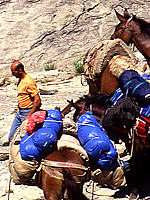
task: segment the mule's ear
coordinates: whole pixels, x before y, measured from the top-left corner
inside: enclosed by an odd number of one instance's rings
[[[124,13],[124,18],[129,19],[130,17],[129,13],[128,12],[127,8],[125,8]]]
[[[121,21],[119,22],[123,22],[126,21],[123,15],[119,14],[115,9],[115,11],[117,18]]]

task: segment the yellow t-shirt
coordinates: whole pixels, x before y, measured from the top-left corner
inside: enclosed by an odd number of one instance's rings
[[[33,104],[33,98],[38,92],[39,94],[39,89],[38,91],[37,86],[34,80],[30,75],[26,74],[26,76],[22,79],[21,80],[17,88],[18,92],[18,97],[17,95],[18,103],[19,107],[22,108],[32,108]]]

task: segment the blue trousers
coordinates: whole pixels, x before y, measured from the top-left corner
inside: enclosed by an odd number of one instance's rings
[[[9,133],[8,140],[10,141],[12,139],[17,128],[21,125],[25,118],[28,114],[30,112],[31,108],[29,109],[19,109],[19,110],[16,115],[14,119]]]

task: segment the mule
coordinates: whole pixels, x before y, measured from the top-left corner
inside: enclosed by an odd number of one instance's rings
[[[83,187],[84,182],[88,180],[89,176],[89,170],[90,169],[85,166],[85,160],[81,158],[80,154],[77,152],[73,150],[66,147],[67,148],[57,149],[55,151],[48,155],[42,160],[41,165],[42,167],[40,173],[39,171],[38,180],[38,186],[42,189],[43,189],[46,200],[63,200],[61,199],[68,200],[88,200],[84,194],[82,193]],[[61,113],[63,117],[70,112],[71,106],[72,108],[73,101],[70,101],[68,105],[61,111]],[[56,107],[56,109],[61,109],[57,107]],[[76,137],[75,133],[73,137]]]
[[[120,14],[115,10],[116,15],[120,22],[115,28],[115,30],[111,37],[111,39],[119,38],[123,40],[127,45],[132,44],[134,44],[137,48],[140,51],[147,61],[147,62],[150,67],[150,23],[142,19],[137,17],[134,15],[130,15],[127,10],[126,8],[124,11],[124,16]]]
[[[102,116],[104,116],[106,110],[110,103],[110,101],[109,100],[112,95],[102,94],[99,94],[95,95],[84,95],[84,96],[79,98],[76,102],[72,103],[72,107],[76,108],[75,109],[75,111],[73,115],[73,119],[76,123],[78,119],[78,118],[88,110],[93,112],[93,114],[98,121],[101,122]]]
[[[114,140],[113,141],[118,143],[119,139],[121,139],[125,142],[128,153],[132,155],[131,156],[129,160],[130,166],[130,170],[126,172],[126,176],[128,185],[128,188],[131,193],[131,197],[133,195],[132,191],[133,187],[138,188],[136,189],[141,190],[143,182],[143,175],[142,171],[145,172],[145,164],[149,158],[150,143],[149,140],[146,140],[140,137],[136,134],[136,132],[131,136],[133,137],[129,137],[129,130],[122,128],[116,126],[111,128],[111,131],[107,132],[110,139]],[[102,123],[104,117],[107,111],[112,105],[110,101],[112,94],[108,95],[102,94],[98,94],[100,95],[93,95],[91,96],[89,95],[82,97],[71,105],[75,108],[75,110],[73,118],[75,122],[76,122],[79,117],[80,116],[88,110],[93,112],[93,114],[97,120],[101,123]],[[125,118],[124,123],[127,121]],[[125,125],[127,124],[123,124],[123,126]]]
[[[83,187],[84,182],[87,180],[86,174],[87,170],[83,161],[78,153],[67,149],[66,149],[59,151],[55,151],[47,156],[45,158],[42,164],[42,168],[39,175],[39,179],[38,181],[41,188],[43,189],[46,200],[63,200],[61,199],[68,200],[88,200],[84,194],[82,193]]]
[[[75,108],[75,111],[73,115],[73,119],[76,123],[78,119],[78,118],[87,111],[92,111],[94,116],[100,124],[103,124],[103,120],[106,113],[110,108],[112,106],[112,102],[110,100],[111,96],[112,98],[113,93],[108,95],[106,94],[100,94],[94,95],[96,94],[90,95],[85,95],[82,97],[81,97],[75,102],[71,105]],[[128,147],[128,150],[130,150],[130,141],[128,135],[129,131],[123,128],[127,124],[125,124],[126,123],[122,124],[122,128],[119,127],[121,126],[117,126],[111,127],[111,129],[108,133],[109,138],[118,143],[119,141],[119,139],[121,139],[125,142],[127,147]],[[125,122],[127,120],[126,118]]]

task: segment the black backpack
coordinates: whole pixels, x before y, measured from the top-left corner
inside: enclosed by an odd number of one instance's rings
[[[120,100],[120,101],[113,105],[106,111],[102,121],[102,125],[105,129],[106,131],[113,127],[123,128],[128,130],[133,127],[133,126],[136,121],[136,119],[139,115],[139,108],[138,104],[135,100],[135,99],[131,97],[127,97]]]

